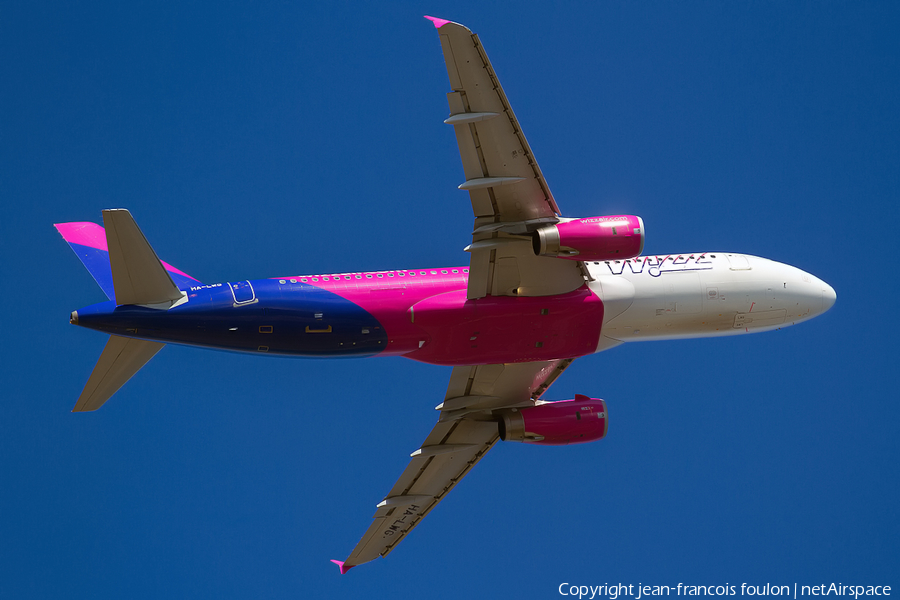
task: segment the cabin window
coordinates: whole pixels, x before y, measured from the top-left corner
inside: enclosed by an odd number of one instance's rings
[[[259,326],[259,333],[273,333],[273,326],[269,325],[263,325]]]

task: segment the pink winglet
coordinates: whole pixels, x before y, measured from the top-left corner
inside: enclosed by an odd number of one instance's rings
[[[333,560],[329,561],[335,564],[339,567],[341,575],[345,574],[349,569],[354,568],[352,567],[356,565],[353,565],[345,567],[344,565],[344,561],[340,561],[332,559]]]
[[[439,28],[446,24],[451,22],[451,21],[435,17],[425,15],[424,18],[428,19],[434,23],[435,28]]]

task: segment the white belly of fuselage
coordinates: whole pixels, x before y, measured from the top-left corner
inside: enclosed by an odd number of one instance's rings
[[[741,334],[775,329],[807,320],[824,312],[835,302],[834,290],[818,278],[792,266],[753,256],[718,252],[639,257],[631,260],[586,263],[594,280],[589,285],[605,303],[604,322],[599,351],[617,342],[704,337]]]

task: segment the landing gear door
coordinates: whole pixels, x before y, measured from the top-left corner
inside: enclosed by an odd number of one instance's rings
[[[234,300],[234,306],[240,306],[252,304],[258,302],[253,288],[250,281],[241,281],[239,282],[230,282],[229,287],[232,293]]]

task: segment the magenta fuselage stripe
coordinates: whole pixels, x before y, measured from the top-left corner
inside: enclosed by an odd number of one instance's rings
[[[488,297],[472,300],[466,298],[468,268],[458,267],[409,271],[394,271],[289,277],[275,279],[304,283],[329,291],[357,305],[377,319],[387,334],[387,346],[381,355],[401,355],[428,363],[449,365],[537,361],[586,355],[595,351],[599,340],[603,314],[603,303],[586,285],[568,294],[540,297]]]
[[[302,276],[273,278],[279,280],[293,280],[317,287],[335,294],[359,306],[377,319],[388,335],[388,343],[382,355],[404,355],[418,348],[424,336],[421,328],[416,327],[408,312],[410,307],[424,299],[455,290],[466,290],[468,267],[449,267],[436,269],[426,269]]]
[[[194,281],[200,283],[197,279],[185,273],[179,269],[171,265],[164,261],[160,260],[161,263],[167,271],[177,274],[190,279]]]

